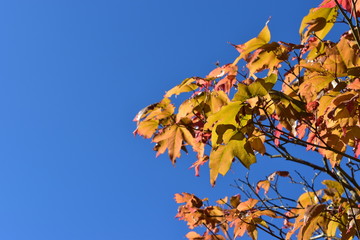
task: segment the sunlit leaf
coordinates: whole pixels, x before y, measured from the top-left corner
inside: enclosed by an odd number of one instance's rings
[[[268,28],[267,23],[264,28],[261,31],[258,36],[250,40],[244,44],[242,45],[238,45],[236,46],[239,52],[241,53],[239,57],[235,60],[234,65],[237,64],[238,61],[243,58],[249,53],[260,47],[269,42],[271,37],[270,32]]]
[[[267,194],[269,190],[270,186],[270,181],[268,180],[262,180],[264,181],[259,181],[256,186],[256,190],[257,194],[259,192],[261,188],[264,189],[264,193]]]
[[[237,210],[242,211],[246,211],[251,209],[255,207],[254,206],[260,201],[257,199],[251,199],[251,198],[246,201],[241,203],[237,206]]]
[[[152,136],[155,132],[158,127],[159,123],[159,121],[157,120],[150,120],[146,121],[143,121],[138,124],[137,128],[134,132],[134,134],[138,134],[144,137],[145,138],[151,138]]]
[[[335,8],[312,8],[314,9],[310,9],[309,14],[303,18],[300,28],[299,32],[304,38],[308,37],[313,31],[318,38],[323,39],[331,29],[333,26],[335,22],[337,15],[337,9]],[[305,33],[304,30],[307,26],[308,29]]]
[[[192,78],[187,78],[180,84],[174,87],[168,91],[166,92],[165,97],[170,97],[173,95],[178,95],[182,93],[187,92],[193,91],[198,88],[197,84],[193,83],[196,79]]]
[[[250,145],[246,140],[246,139],[242,133],[239,132],[232,136],[229,142],[225,145],[221,145],[215,150],[213,149],[210,155],[210,160],[209,164],[210,170],[210,181],[213,186],[216,180],[219,173],[224,175],[228,172],[235,157],[240,160],[240,161],[245,167],[249,168],[251,164],[255,163],[256,159],[252,149]]]
[[[192,231],[188,233],[187,233],[185,237],[189,239],[190,240],[202,240],[206,239],[199,234],[193,231]]]

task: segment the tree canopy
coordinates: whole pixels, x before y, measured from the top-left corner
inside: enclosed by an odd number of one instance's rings
[[[166,152],[174,165],[183,153],[191,149],[195,152],[192,167],[198,176],[200,167],[208,163],[210,174],[210,182],[214,187],[219,174],[225,175],[237,161],[247,168],[256,162],[259,155],[275,158],[279,161],[288,161],[326,175],[327,180],[319,180],[323,187],[318,188],[317,178],[307,179],[300,174],[295,177],[288,171],[277,171],[253,184],[247,177],[239,182],[240,194],[218,200],[213,205],[193,194],[181,193],[175,195],[176,202],[180,204],[176,217],[187,222],[191,231],[185,236],[191,240],[233,239],[247,235],[256,240],[260,231],[276,239],[351,239],[360,236],[360,188],[357,175],[359,169],[360,141],[360,23],[360,0],[325,0],[319,6],[312,8],[302,21],[299,28],[300,42],[292,43],[281,41],[272,41],[268,21],[257,36],[242,44],[232,45],[240,54],[234,61],[223,65],[218,64],[206,77],[189,77],[165,93],[163,100],[142,109],[135,118],[137,127],[134,133],[152,139],[157,156]],[[283,192],[279,182],[283,178],[288,178],[291,184],[303,186],[304,190],[295,198]],[[334,40],[326,39],[328,32],[341,25],[347,26],[348,30]],[[318,159],[304,159],[297,156],[300,151],[311,151],[318,155]],[[173,103],[174,96],[185,95],[185,100],[179,104]]]

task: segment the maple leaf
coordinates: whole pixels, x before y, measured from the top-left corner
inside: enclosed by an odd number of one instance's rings
[[[355,6],[356,12],[353,11],[353,9],[352,0],[338,0],[338,2],[341,6],[341,7],[354,16],[359,17],[360,15],[360,5],[359,1],[355,1]],[[335,1],[333,0],[324,0],[319,6],[319,8],[335,8],[337,5]]]
[[[242,133],[238,132],[233,135],[230,140],[226,145],[220,145],[216,150],[212,150],[210,157],[209,168],[210,166],[210,181],[212,185],[215,185],[215,182],[219,173],[224,175],[228,172],[235,157],[240,160],[240,161],[245,167],[249,168],[251,164],[255,163],[256,159],[253,151],[249,143],[246,139]]]
[[[181,194],[176,194],[175,193],[174,198],[177,203],[186,203],[187,206],[190,207],[200,208],[203,204],[202,200],[197,197],[193,194],[188,193],[184,192]]]
[[[244,58],[247,54],[255,50],[269,42],[271,37],[269,29],[266,23],[264,28],[261,31],[258,36],[250,40],[244,44],[240,45],[235,45],[235,48],[240,52],[240,56],[233,62],[233,65],[236,65],[240,59]]]
[[[180,151],[183,145],[183,141],[184,141],[196,148],[196,143],[192,135],[189,131],[185,126],[180,126],[175,124],[170,126],[166,128],[160,133],[153,138],[153,142],[160,144],[163,150],[162,152],[158,151],[157,156],[163,153],[166,148],[168,151],[169,156],[173,164],[175,163],[177,158],[181,157]]]
[[[204,240],[205,238],[199,234],[193,231],[192,231],[188,233],[187,233],[185,237],[189,239],[190,240]]]
[[[194,78],[187,78],[180,84],[174,87],[168,91],[166,92],[165,97],[170,97],[173,95],[178,95],[182,93],[187,92],[193,91],[198,88],[198,85],[194,83],[197,80]]]
[[[159,125],[159,121],[157,120],[149,120],[147,121],[143,121],[138,124],[137,129],[133,132],[135,136],[136,135],[138,134],[146,138],[151,138],[151,137],[156,131]]]
[[[302,40],[303,43],[307,40],[310,35],[311,34],[315,34],[318,38],[323,39],[332,28],[333,27],[336,20],[337,14],[337,9],[335,8],[312,8],[314,9],[310,9],[309,14],[303,18],[299,31],[299,32],[302,37],[303,41]],[[305,28],[307,28],[307,32],[304,32]]]

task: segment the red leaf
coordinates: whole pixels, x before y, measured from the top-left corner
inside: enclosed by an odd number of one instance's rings
[[[306,132],[307,126],[306,124],[302,124],[298,126],[296,130],[298,135],[298,138],[301,139],[305,136]]]
[[[276,127],[276,129],[274,133],[275,141],[274,139],[274,144],[277,146],[279,146],[280,142],[279,138],[281,135],[282,134],[281,131],[283,127],[281,123],[279,123]]]
[[[355,152],[354,150],[355,153],[355,157],[358,158],[360,155],[360,140],[359,138],[356,142],[356,147],[354,148]]]
[[[204,165],[207,161],[208,163],[209,158],[208,156],[204,156],[198,159],[198,160],[194,162],[190,168],[194,168],[195,170],[195,176],[200,176],[200,166]]]
[[[358,78],[356,78],[353,82],[347,85],[348,90],[349,89],[358,90],[360,89],[360,79]]]
[[[311,113],[312,112],[318,108],[319,104],[319,102],[317,101],[314,101],[307,103],[306,107],[307,111]]]
[[[310,131],[309,136],[307,140],[307,142],[312,143],[313,143],[316,136],[315,133],[311,132]],[[306,150],[309,150],[313,148],[313,145],[308,144]]]
[[[346,11],[350,13],[354,16],[355,16],[355,13],[352,12],[353,9],[352,4],[352,0],[338,0],[338,1],[342,8],[346,10]],[[320,4],[319,8],[332,8],[336,6],[337,6],[335,1],[333,0],[325,0]],[[360,3],[358,0],[357,2],[355,1],[356,2],[355,6],[356,12],[356,16],[359,17],[360,15],[360,10],[359,5],[360,7]]]

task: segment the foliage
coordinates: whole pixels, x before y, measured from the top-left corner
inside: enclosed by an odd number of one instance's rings
[[[259,154],[292,162],[315,170],[326,175],[330,179],[321,181],[323,187],[317,190],[316,177],[311,182],[298,173],[297,180],[287,171],[276,171],[253,186],[247,176],[238,187],[242,194],[221,199],[214,205],[209,205],[207,199],[201,199],[190,193],[175,194],[175,201],[181,205],[176,216],[187,223],[190,229],[205,227],[203,235],[193,231],[189,232],[186,237],[193,240],[222,239],[233,239],[247,234],[253,239],[257,239],[259,230],[279,239],[351,239],[360,236],[360,189],[356,178],[360,152],[360,29],[358,19],[360,12],[360,1],[348,0],[326,0],[318,7],[311,9],[300,25],[301,42],[297,44],[279,41],[271,43],[271,35],[267,23],[256,37],[243,44],[233,45],[240,55],[232,62],[215,68],[205,77],[190,77],[168,91],[160,102],[150,105],[139,112],[135,118],[137,128],[134,133],[153,140],[157,156],[167,151],[173,165],[189,147],[196,153],[196,160],[192,166],[198,176],[200,166],[208,163],[210,171],[210,183],[214,186],[219,174],[225,175],[237,160],[247,168],[254,164]],[[278,178],[289,178],[292,185],[301,185],[306,191],[295,199],[282,193]],[[346,24],[350,28],[335,42],[324,39],[337,24]],[[292,146],[317,153],[320,159],[307,160],[295,157]],[[171,101],[172,97],[180,94],[190,94],[177,108]]]

